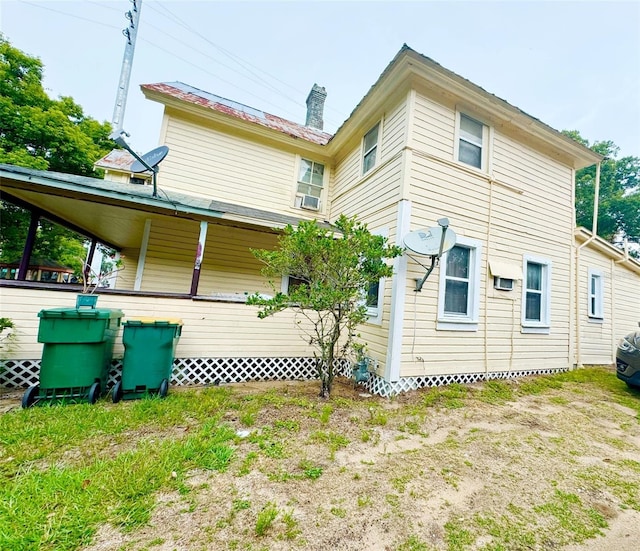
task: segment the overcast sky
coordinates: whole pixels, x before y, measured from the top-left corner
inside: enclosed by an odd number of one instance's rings
[[[307,94],[315,82],[326,88],[325,131],[334,132],[349,115],[401,47],[405,44],[558,130],[577,130],[589,141],[611,140],[620,147],[620,155],[640,156],[640,1],[629,1],[445,2],[423,1],[401,2],[386,1],[248,2],[143,0],[124,124],[131,145],[141,153],[158,146],[162,106],[143,98],[139,84],[179,81],[265,111],[304,124]],[[125,45],[122,29],[129,26],[124,14],[134,6],[129,0],[72,0],[64,1],[0,0],[0,29],[13,46],[41,59],[44,65],[44,85],[51,97],[72,96],[88,116],[111,122]]]

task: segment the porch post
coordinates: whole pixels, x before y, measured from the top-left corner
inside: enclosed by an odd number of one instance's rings
[[[91,268],[93,261],[94,256],[97,243],[96,239],[92,239],[90,248],[88,252],[84,267],[83,268],[83,276],[85,284],[90,282]]]
[[[28,232],[22,257],[20,262],[17,279],[25,282],[31,256],[34,246],[41,211],[37,210],[31,210],[31,218]]]
[[[206,221],[200,221],[200,233],[197,248],[191,285],[190,294],[192,297],[197,295],[199,279],[200,277],[200,269],[204,253],[208,224]]]
[[[140,250],[139,254],[135,279],[134,284],[134,291],[140,291],[146,258],[151,226],[151,219],[146,219],[145,222]]]

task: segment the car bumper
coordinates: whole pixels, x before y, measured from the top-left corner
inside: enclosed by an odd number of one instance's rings
[[[630,385],[640,387],[640,355],[626,353],[618,349],[617,353],[616,364],[616,373],[618,378]]]

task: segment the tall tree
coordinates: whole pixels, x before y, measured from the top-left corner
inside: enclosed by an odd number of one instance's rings
[[[114,144],[109,138],[111,127],[107,122],[101,123],[85,115],[81,107],[69,97],[61,97],[56,100],[49,98],[42,84],[43,66],[40,60],[15,48],[0,33],[0,162],[43,170],[50,170],[88,176],[97,176],[92,164],[111,150]],[[21,255],[28,229],[30,216],[28,211],[2,200],[0,219],[0,260],[13,261]],[[47,221],[42,221],[38,230],[38,237],[33,254],[69,265],[68,257],[76,258],[78,243],[82,244],[82,237],[72,232]]]
[[[601,141],[591,144],[576,131],[563,131],[566,135],[605,157],[601,165],[597,228],[598,235],[611,242],[618,244],[620,239],[626,238],[631,242],[640,243],[640,158],[632,156],[617,158],[620,150],[612,141]],[[576,171],[576,214],[577,224],[591,229],[593,224],[595,187],[596,181],[596,167],[592,166]]]
[[[279,239],[278,250],[252,250],[253,254],[266,265],[263,272],[276,294],[273,298],[265,298],[257,294],[249,297],[247,304],[261,306],[258,316],[263,319],[289,307],[309,322],[310,330],[302,335],[315,349],[314,353],[318,377],[321,383],[321,396],[327,397],[330,393],[334,377],[334,360],[347,354],[352,345],[352,339],[359,324],[367,319],[366,299],[370,288],[378,284],[380,278],[392,276],[392,267],[386,264],[385,260],[402,254],[402,248],[388,245],[387,238],[369,233],[366,225],[353,218],[341,215],[335,224],[337,231],[321,228],[315,220],[301,222],[296,229],[288,225]],[[273,280],[288,276],[300,282],[284,294],[276,290]]]

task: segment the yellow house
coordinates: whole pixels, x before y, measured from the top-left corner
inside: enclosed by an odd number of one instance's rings
[[[614,279],[637,290],[640,280],[640,264],[574,229],[574,170],[600,162],[601,157],[501,99],[404,46],[334,136],[322,131],[322,112],[326,91],[315,84],[309,95],[306,124],[298,124],[178,82],[141,85],[144,96],[165,106],[160,140],[170,151],[160,166],[155,195],[150,186],[56,174],[0,165],[3,194],[57,218],[69,220],[85,234],[120,251],[125,267],[114,289],[101,291],[100,306],[121,308],[127,315],[182,317],[185,326],[176,353],[174,383],[313,377],[312,351],[299,335],[293,315],[287,312],[259,321],[255,309],[244,304],[247,293],[269,292],[249,248],[274,248],[278,229],[312,217],[328,224],[341,214],[356,215],[370,227],[401,246],[409,233],[435,226],[446,217],[458,240],[419,289],[431,258],[409,251],[395,261],[393,278],[382,282],[361,333],[368,342],[375,373],[366,384],[371,391],[385,396],[423,386],[562,371],[587,363],[611,363],[614,342],[633,328],[625,326],[640,314],[640,292],[626,302]],[[22,281],[0,282],[3,313],[19,325],[20,346],[6,362],[5,384],[27,384],[36,376],[12,375],[25,361],[36,365],[41,350],[35,339],[39,308],[72,305],[75,299]],[[584,268],[592,264],[612,270],[602,277],[601,304],[604,322],[587,327],[581,304],[586,304]],[[588,329],[601,328],[597,339]]]

